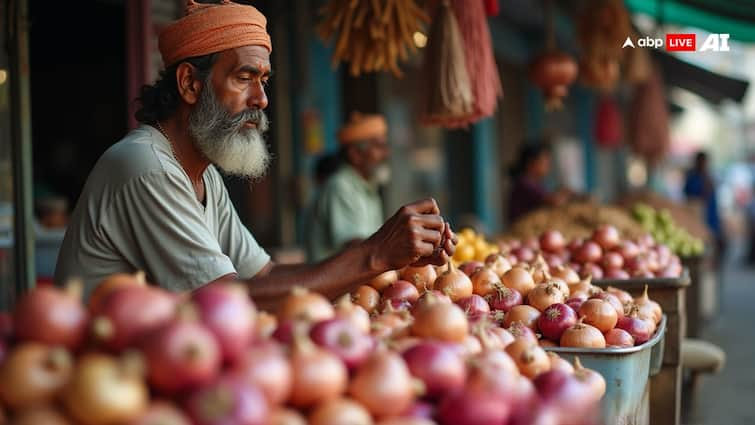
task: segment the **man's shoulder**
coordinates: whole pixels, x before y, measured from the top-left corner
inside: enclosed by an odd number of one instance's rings
[[[113,145],[101,156],[90,177],[101,178],[105,177],[113,183],[125,183],[135,178],[161,172],[181,172],[173,163],[171,154],[168,145],[160,142],[149,126],[141,126],[129,132],[129,133]]]

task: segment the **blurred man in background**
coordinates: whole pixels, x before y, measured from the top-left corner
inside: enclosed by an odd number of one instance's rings
[[[701,202],[704,210],[704,220],[711,233],[715,240],[715,257],[716,263],[720,263],[726,248],[725,237],[719,216],[715,183],[710,173],[708,156],[706,152],[698,151],[694,158],[694,163],[691,169],[687,171],[684,188],[684,193],[688,200],[697,200]]]
[[[327,179],[313,207],[309,231],[308,252],[309,261],[314,262],[323,260],[349,246],[366,238],[377,230],[383,224],[383,206],[379,191],[379,183],[385,179],[383,175],[390,153],[387,137],[387,123],[382,115],[367,115],[353,112],[349,122],[338,132],[338,140],[341,146],[340,156],[341,162],[337,171]]]

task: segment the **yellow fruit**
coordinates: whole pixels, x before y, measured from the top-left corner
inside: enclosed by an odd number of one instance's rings
[[[476,254],[474,246],[466,244],[468,245],[457,246],[453,258],[459,262],[463,262],[470,261],[474,259]]]

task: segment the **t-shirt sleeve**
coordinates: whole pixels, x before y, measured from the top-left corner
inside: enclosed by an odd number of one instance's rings
[[[336,188],[328,192],[329,199],[328,206],[328,220],[331,240],[334,246],[340,249],[347,243],[356,239],[363,239],[370,236],[372,232],[365,229],[363,217],[366,213],[355,200],[355,197],[350,197],[348,192],[343,188]]]
[[[227,189],[223,183],[219,173],[214,174],[214,184],[217,188],[218,198],[217,205],[219,217],[219,237],[222,250],[227,253],[232,262],[235,266],[240,278],[245,279],[252,278],[270,262],[270,257],[258,243],[246,226],[241,221],[230,199]]]
[[[162,171],[148,174],[135,178],[123,186],[119,192],[114,196],[100,227],[103,237],[132,264],[146,264],[147,274],[154,282],[167,289],[175,291],[192,290],[228,274],[237,273],[230,258],[224,254],[216,237],[208,228],[202,216],[203,212],[190,185],[183,181],[185,177]]]

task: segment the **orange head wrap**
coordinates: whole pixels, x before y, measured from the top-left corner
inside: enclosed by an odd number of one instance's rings
[[[365,140],[376,137],[384,137],[387,133],[387,126],[386,121],[382,115],[372,115],[362,114],[358,112],[352,112],[349,122],[342,127],[338,133],[338,139],[340,143],[344,145]]]
[[[188,0],[186,16],[171,24],[162,31],[159,37],[159,49],[166,67],[173,65],[184,59],[211,54],[238,47],[250,45],[264,46],[270,53],[272,49],[270,37],[266,30],[266,18],[255,7],[233,3],[228,0],[224,0],[219,4],[200,4],[192,0]]]

